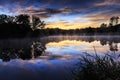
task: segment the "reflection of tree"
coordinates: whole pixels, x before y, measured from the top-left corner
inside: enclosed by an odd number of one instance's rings
[[[76,36],[78,37],[74,36],[73,37],[71,36],[66,36],[68,37],[61,36],[57,37],[53,36],[55,37],[51,37],[49,38],[48,36],[47,40],[43,40],[44,43],[46,44],[50,42],[59,42],[63,40],[72,40],[83,41],[91,43],[92,42],[96,41],[100,41],[100,44],[103,46],[108,44],[109,46],[110,51],[118,51],[118,43],[120,43],[120,37],[115,37],[103,36],[105,37],[101,36],[96,36],[98,37],[94,36],[88,36],[84,37],[86,36],[81,37],[83,36],[80,37]]]
[[[44,47],[46,46],[39,42],[35,42],[30,46],[29,46],[26,48],[14,49],[16,48],[5,48],[0,50],[0,59],[2,59],[4,61],[9,61],[11,59],[17,59],[15,58],[19,59],[20,58],[25,60],[26,59],[31,59],[31,58],[40,56],[45,50],[46,48]]]
[[[104,46],[105,44],[106,46],[107,42],[106,40],[102,40],[101,39],[100,44]]]
[[[32,58],[36,57],[42,54],[46,48],[47,47],[43,46],[44,45],[39,42],[33,42],[33,45],[32,43],[31,48]]]
[[[113,52],[118,51],[118,47],[117,43],[110,42],[109,45],[110,51],[115,51]]]
[[[100,44],[104,46],[105,45],[109,44],[109,50],[111,51],[115,51],[113,52],[118,51],[118,43],[120,42],[119,39],[115,38],[117,39],[113,39],[101,38],[102,39],[98,39],[100,40]]]

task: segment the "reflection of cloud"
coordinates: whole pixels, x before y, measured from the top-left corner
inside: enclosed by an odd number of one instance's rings
[[[59,43],[56,42],[48,43],[47,46],[56,47],[63,47],[72,46],[72,45],[75,46],[87,46],[91,47],[91,43],[90,45],[89,42],[85,42],[74,40],[62,40],[64,41],[60,41]],[[94,45],[95,43],[97,44],[99,43],[97,43],[95,41]],[[73,45],[73,44],[74,44],[75,45]]]
[[[96,41],[95,39],[95,42],[93,38],[93,41],[91,43],[87,42],[85,42],[90,40],[89,39],[85,39],[83,36],[83,40],[84,38],[86,41],[81,41],[82,39],[82,38],[79,38],[81,40],[67,40],[69,39],[58,42],[51,42],[46,45],[48,49],[48,51],[54,51],[53,55],[54,54],[55,54],[56,51],[58,55],[59,54],[64,54],[64,55],[68,53],[69,54],[74,55],[78,53],[79,54],[81,54],[81,52],[95,53],[93,46],[95,46],[95,48],[97,51],[97,53],[101,53],[99,54],[104,53],[105,53],[109,51],[109,46],[108,45],[102,46],[100,42],[101,41]]]
[[[55,55],[51,54],[49,56],[49,54],[45,56],[40,56],[40,59],[53,60],[57,59],[62,60],[68,60],[73,59],[73,56],[69,55],[57,55],[53,54]]]
[[[64,80],[65,77],[63,76],[69,76],[71,75],[67,73],[69,72],[69,67],[71,67],[77,63],[78,61],[77,62],[74,60],[70,60],[64,61],[66,60],[62,61],[64,60],[43,60],[37,59],[39,60],[28,60],[30,61],[24,60],[26,61],[20,60],[13,60],[9,62],[5,63],[7,62],[0,62],[0,79],[3,80]],[[59,70],[58,68],[59,66]]]

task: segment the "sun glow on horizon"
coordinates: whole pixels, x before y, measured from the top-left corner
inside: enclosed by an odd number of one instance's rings
[[[85,28],[90,27],[96,28],[100,26],[93,24],[89,22],[82,22],[70,23],[58,22],[54,22],[56,23],[52,23],[46,24],[45,28],[58,28],[67,30],[72,29],[81,29]]]

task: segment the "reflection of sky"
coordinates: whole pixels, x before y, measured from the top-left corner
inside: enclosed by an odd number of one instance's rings
[[[72,55],[78,55],[85,52],[91,53],[95,53],[94,48],[92,47],[96,47],[95,48],[98,54],[99,53],[107,53],[109,50],[109,45],[108,44],[103,46],[100,44],[100,41],[95,41],[90,43],[88,42],[83,41],[69,40],[62,40],[64,41],[56,42],[51,42],[47,44],[47,51],[53,53],[51,54],[65,55],[69,55],[67,54]]]
[[[93,47],[94,45],[97,52],[98,53],[104,53],[108,51],[109,51],[109,45],[104,45],[103,47],[100,43],[99,38],[98,41],[96,41],[93,40],[91,43],[85,41],[89,41],[91,39],[86,39],[82,41],[78,38],[72,37],[69,39],[64,38],[60,37],[53,37],[53,40],[52,38],[50,39],[51,41],[47,38],[45,39],[49,41],[50,42],[45,42],[48,44],[46,44],[47,50],[45,51],[52,54],[48,55],[43,55],[35,59],[28,60],[24,60],[16,59],[12,60],[9,62],[2,62],[2,60],[0,60],[0,80],[63,80],[67,78],[70,78],[71,72],[69,71],[74,68],[76,64],[79,60],[74,56],[78,56],[78,54],[83,54],[83,52],[94,53],[94,49]],[[25,43],[25,41],[29,42],[26,40],[20,43]],[[118,48],[120,48],[120,44],[118,44]],[[60,41],[56,39],[60,38]],[[71,79],[66,79],[69,80]],[[69,38],[68,36],[67,38]],[[44,39],[43,41],[45,41]],[[15,42],[14,40],[13,42]],[[74,39],[71,39],[72,38]],[[56,40],[56,43],[55,41]]]
[[[48,60],[50,61],[37,59],[33,60],[19,60],[15,59],[17,60],[12,60],[9,62],[2,62],[1,60],[0,65],[0,80],[63,80],[69,76],[70,79],[70,74],[68,74],[70,70],[69,69],[70,67],[71,69],[73,64],[74,66],[76,63],[76,61],[72,60],[67,61],[63,60]]]

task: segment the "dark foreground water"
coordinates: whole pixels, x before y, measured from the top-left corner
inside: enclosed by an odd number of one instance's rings
[[[79,61],[79,59],[80,55],[86,53],[95,54],[95,49],[97,54],[110,53],[116,53],[116,54],[120,52],[120,37],[118,36],[74,36],[48,36],[50,37],[46,37],[34,39],[20,39],[0,40],[0,80],[66,80],[66,79],[70,80],[72,76],[72,72],[75,68],[78,65],[76,65]]]

